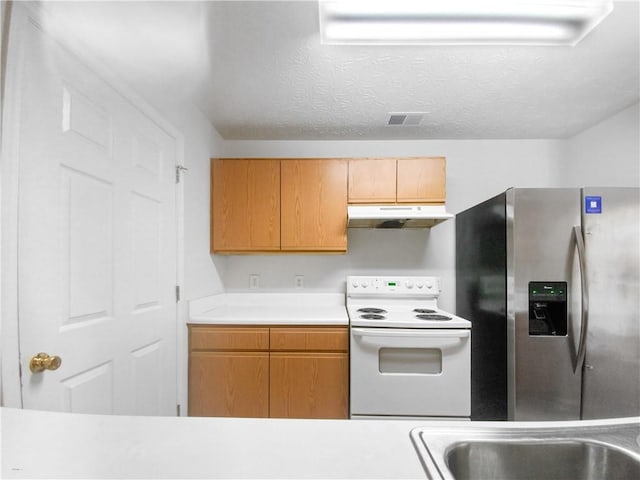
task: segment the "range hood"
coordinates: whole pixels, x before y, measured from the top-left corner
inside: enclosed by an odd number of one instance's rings
[[[348,228],[429,228],[437,224],[454,217],[453,214],[447,213],[444,205],[348,205]]]

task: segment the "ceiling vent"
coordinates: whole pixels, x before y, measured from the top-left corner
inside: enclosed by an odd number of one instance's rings
[[[422,122],[426,113],[427,112],[407,112],[405,113],[390,113],[388,117],[387,126],[419,126]]]

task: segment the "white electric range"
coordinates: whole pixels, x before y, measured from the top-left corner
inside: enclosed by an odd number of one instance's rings
[[[351,276],[347,277],[346,305],[350,321],[350,418],[421,418],[470,419],[470,377],[471,323],[467,320],[440,310],[437,303],[440,292],[440,281],[438,277],[416,276]]]

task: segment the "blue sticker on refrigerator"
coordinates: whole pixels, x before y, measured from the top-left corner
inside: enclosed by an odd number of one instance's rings
[[[585,214],[602,214],[602,196],[585,196]]]

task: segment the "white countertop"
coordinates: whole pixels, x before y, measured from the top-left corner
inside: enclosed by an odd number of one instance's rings
[[[189,302],[189,323],[212,324],[237,324],[272,325],[348,325],[349,321],[345,305],[344,294],[338,293],[225,293]]]
[[[138,417],[71,414],[2,408],[0,412],[2,478],[343,478],[389,479],[424,478],[424,471],[410,439],[410,429],[426,422],[405,421],[248,419],[176,417]]]
[[[444,432],[449,436],[466,435],[474,430],[509,429],[528,431],[532,429],[612,426],[632,423],[637,426],[640,418],[555,422],[480,422],[405,420],[318,420],[173,417],[141,417],[74,414],[0,408],[0,478],[80,478],[87,479],[110,478],[130,479],[135,478],[289,478],[392,479],[425,478],[425,472],[410,437],[412,430],[435,435]]]

